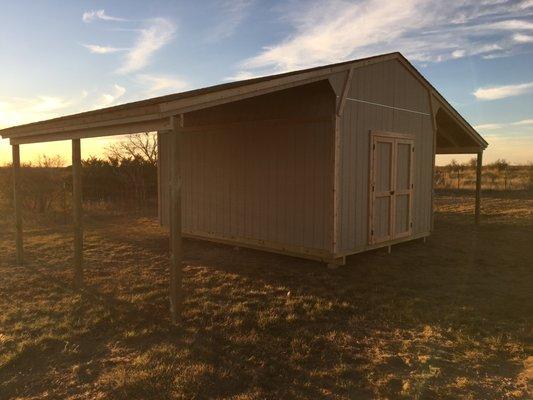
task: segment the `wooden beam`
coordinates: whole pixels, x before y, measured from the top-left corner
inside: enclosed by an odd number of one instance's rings
[[[452,137],[449,132],[448,133],[445,129],[439,128],[441,129],[437,129],[437,135],[439,135],[446,140],[454,147],[458,147],[460,146],[455,138]]]
[[[430,113],[432,129],[432,138],[433,142],[432,151],[432,176],[431,189],[431,208],[430,229],[431,233],[434,229],[434,220],[435,198],[435,160],[437,145],[437,126],[436,115],[438,111],[438,106],[435,101],[430,89],[428,89],[428,97],[430,109]]]
[[[65,140],[69,140],[85,138],[110,136],[137,133],[170,129],[168,118],[153,120],[141,121],[111,126],[95,127],[85,129],[79,128],[62,132],[57,132],[40,135],[13,137],[9,140],[11,144],[24,144]]]
[[[332,252],[334,255],[338,252],[339,246],[341,225],[340,224],[340,201],[341,173],[340,169],[341,167],[341,117],[336,114],[333,118],[333,143],[332,156],[333,160],[332,199]]]
[[[343,111],[346,100],[350,87],[352,79],[353,73],[354,68],[352,67],[347,71],[346,80],[345,80],[343,88],[341,97],[337,108],[336,113],[338,116],[342,116]]]
[[[481,151],[477,153],[476,174],[476,187],[475,210],[475,223],[479,225],[481,209],[480,208],[481,196],[482,174],[482,158],[483,152]]]
[[[81,152],[80,139],[72,139],[72,165],[73,187],[72,205],[73,211],[74,249],[74,282],[76,287],[80,289],[83,285],[83,237],[82,214],[82,192],[81,169]]]
[[[479,147],[437,147],[436,152],[436,154],[476,154],[483,150]]]
[[[12,161],[13,183],[13,187],[15,220],[15,231],[16,253],[16,261],[19,266],[23,264],[23,240],[22,217],[20,190],[20,152],[19,145],[12,145]]]
[[[182,114],[171,117],[171,122],[172,130],[169,135],[170,145],[170,158],[169,160],[170,172],[170,252],[171,252],[169,292],[172,322],[176,323],[180,316],[183,303],[182,282],[182,223],[181,219],[182,215],[181,204],[181,164],[180,155],[182,130],[184,123]]]

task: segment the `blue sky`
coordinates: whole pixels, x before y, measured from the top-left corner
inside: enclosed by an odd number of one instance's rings
[[[205,1],[17,1],[3,2],[0,17],[0,128],[223,82],[325,64],[393,51],[401,51],[436,87],[490,142],[485,159],[505,158],[513,162],[533,162],[533,0],[511,1],[500,0],[454,1],[429,0],[377,1],[369,0],[293,1],[227,0]],[[70,156],[68,141],[22,146],[22,160],[33,160],[40,154]],[[83,156],[102,154],[102,149],[115,138],[87,140],[83,142]],[[6,139],[0,142],[0,163],[10,161],[10,147]]]

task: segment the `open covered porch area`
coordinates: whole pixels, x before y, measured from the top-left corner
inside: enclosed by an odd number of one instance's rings
[[[436,133],[435,144],[435,155],[462,154],[471,154],[476,156],[475,208],[474,215],[475,224],[479,224],[481,213],[481,195],[483,152],[488,144],[470,125],[465,119],[450,106],[444,108],[443,99],[438,100],[432,97],[432,111],[434,127]]]

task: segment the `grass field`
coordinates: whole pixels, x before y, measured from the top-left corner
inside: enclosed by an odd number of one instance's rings
[[[170,326],[167,295],[168,241],[153,217],[96,214],[86,221],[86,272],[88,288],[82,295],[71,290],[71,232],[68,226],[28,218],[26,233],[28,267],[14,267],[11,225],[4,210],[0,226],[0,399],[196,399],[213,398],[252,399],[367,399],[371,398],[448,399],[530,399],[533,376],[533,200],[530,192],[489,192],[483,202],[484,218],[479,229],[472,224],[473,199],[468,192],[440,192],[434,233],[425,244],[420,240],[393,247],[391,256],[382,249],[350,257],[347,266],[331,272],[319,263],[255,251],[195,241],[185,241],[185,308],[181,325]]]

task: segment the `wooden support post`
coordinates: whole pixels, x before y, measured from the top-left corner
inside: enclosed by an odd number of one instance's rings
[[[73,211],[74,244],[74,283],[77,288],[81,288],[83,285],[83,236],[82,213],[82,198],[81,165],[81,154],[80,139],[72,139],[72,165],[73,187],[72,205]]]
[[[482,156],[483,152],[481,151],[477,153],[476,176],[476,186],[475,209],[475,223],[479,225],[480,217],[480,209],[481,195],[482,173]]]
[[[171,252],[169,292],[172,321],[176,323],[180,317],[183,300],[182,287],[182,228],[181,219],[182,215],[181,210],[181,162],[180,157],[181,139],[183,124],[183,114],[171,117],[171,122],[172,130],[169,135],[170,151],[170,158],[169,160],[170,172],[170,252]]]
[[[22,218],[20,191],[20,152],[19,145],[16,144],[12,146],[12,161],[13,183],[13,195],[15,218],[15,231],[16,253],[16,261],[17,265],[23,265],[23,241]]]

